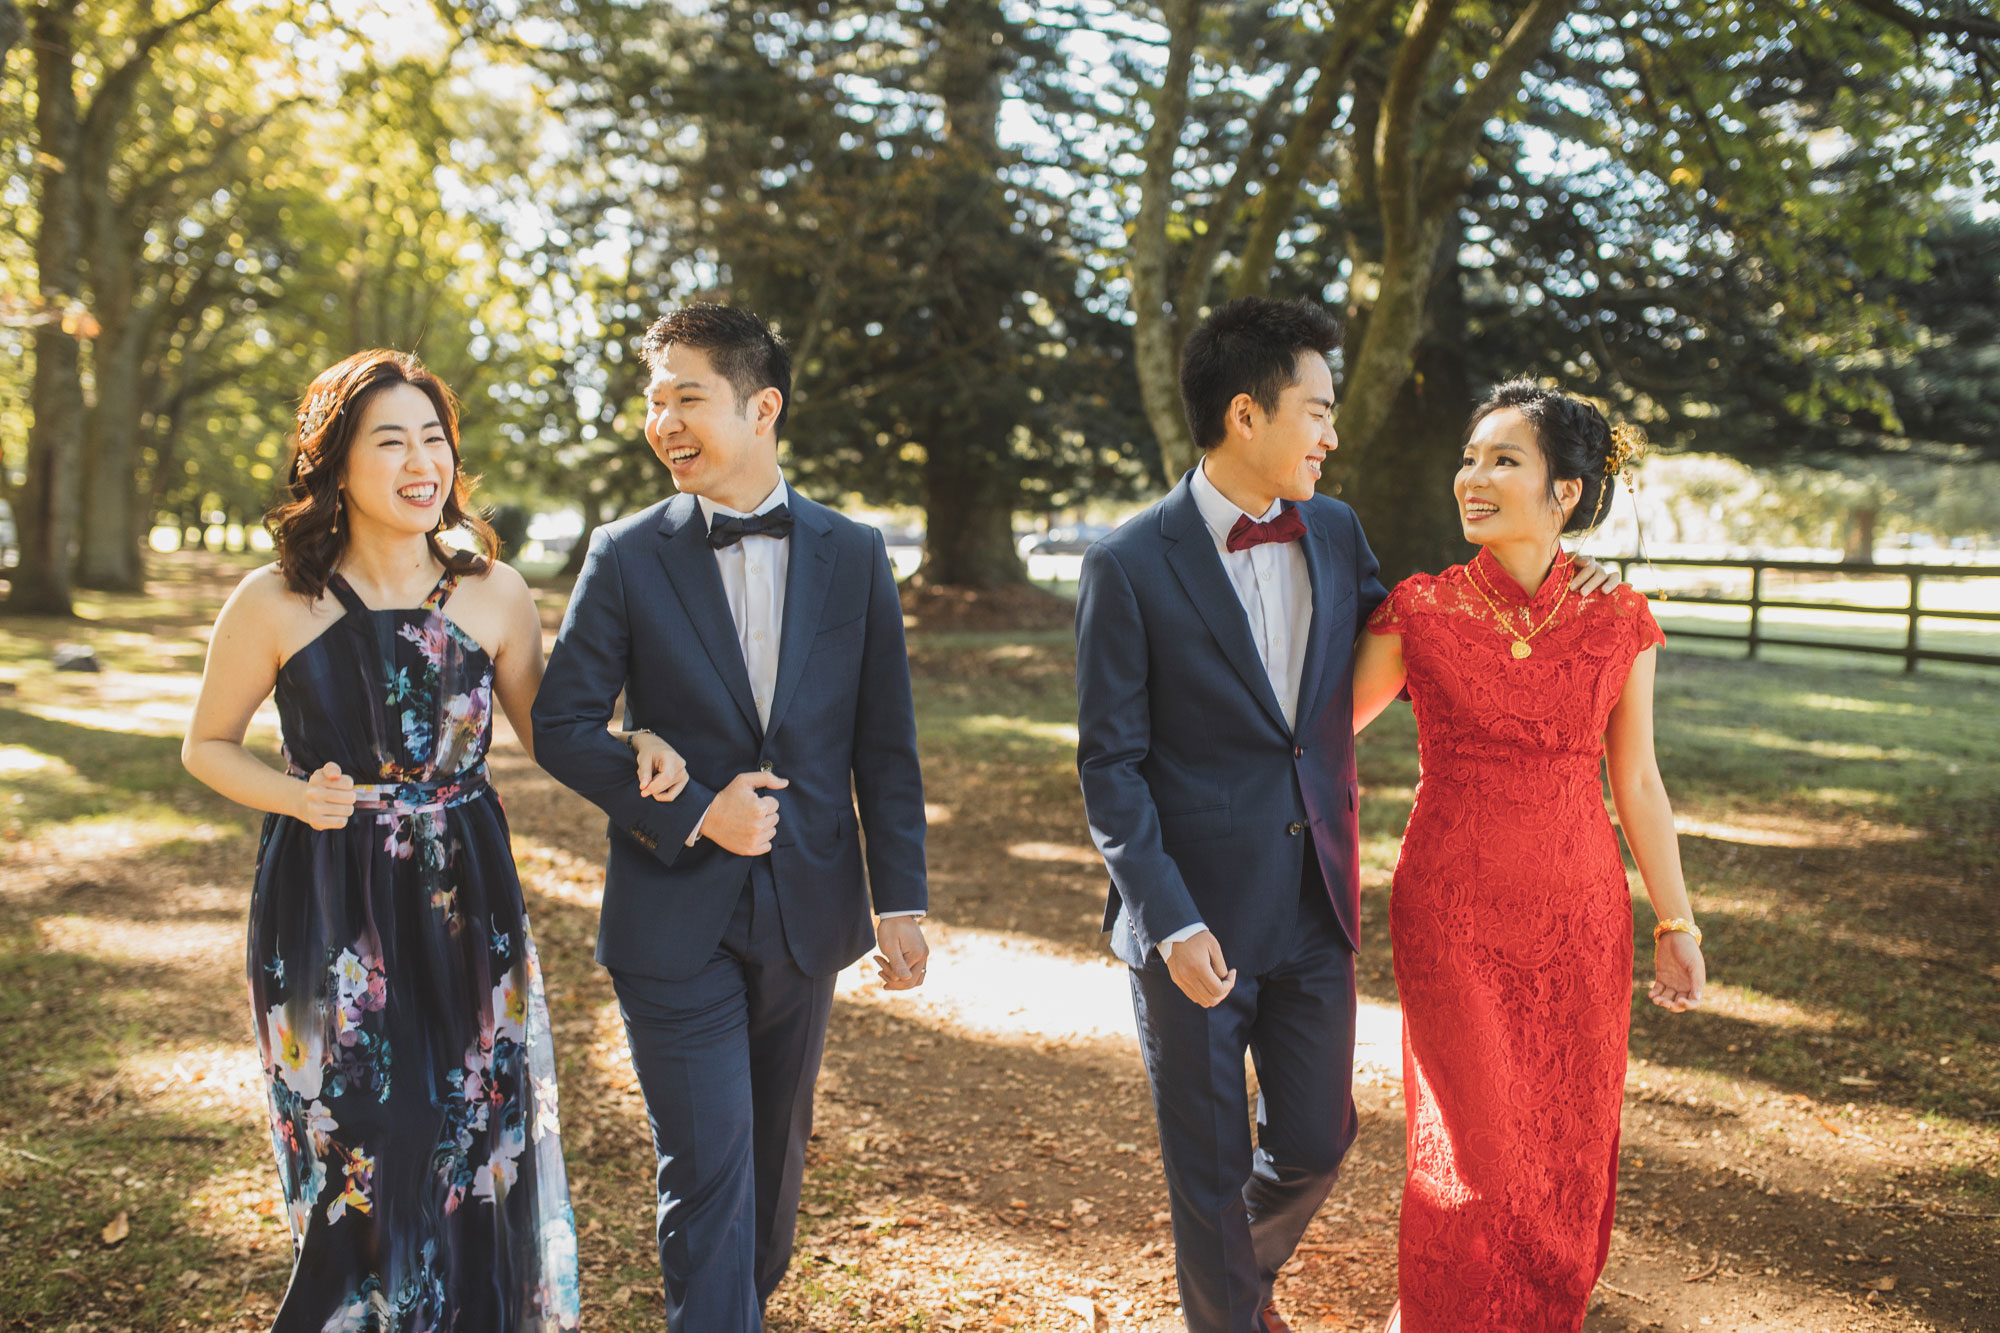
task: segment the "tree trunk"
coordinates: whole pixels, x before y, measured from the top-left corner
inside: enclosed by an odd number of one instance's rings
[[[1450,226],[1438,250],[1439,276],[1430,288],[1412,371],[1397,391],[1366,465],[1352,471],[1341,495],[1355,507],[1380,565],[1385,588],[1415,572],[1435,573],[1470,556],[1474,549],[1464,539],[1453,491],[1464,427],[1472,403],[1472,387],[1463,349],[1466,339],[1462,273],[1457,256],[1463,240],[1461,225]]]
[[[82,222],[77,174],[80,143],[73,28],[75,4],[48,4],[35,11],[33,30],[37,83],[37,151],[41,163],[36,266],[45,320],[36,326],[26,484],[20,493],[21,562],[13,574],[7,609],[12,612],[72,615],[70,565],[77,520],[79,474],[83,442],[84,400],[80,365],[81,299]]]
[[[1017,585],[1026,581],[1026,568],[1016,549],[1012,528],[1013,508],[1006,489],[971,469],[953,466],[948,450],[936,449],[926,465],[926,541],[919,577],[925,585],[946,585],[985,590]]]
[[[1856,506],[1850,512],[1845,541],[1843,562],[1851,564],[1870,563],[1873,559],[1876,529],[1879,516],[1879,507],[1872,502]]]
[[[1175,193],[1173,171],[1186,115],[1188,84],[1202,14],[1201,0],[1165,0],[1161,15],[1168,29],[1168,56],[1146,141],[1140,203],[1130,244],[1133,295],[1135,366],[1146,416],[1158,440],[1163,467],[1170,485],[1195,464],[1198,452],[1185,422],[1179,390],[1179,362],[1190,312],[1174,308],[1169,294],[1175,287],[1167,275],[1172,252],[1167,234]]]
[[[1010,453],[1013,381],[1001,365],[1008,348],[999,331],[1012,294],[1013,274],[1007,271],[1002,173],[1006,164],[998,143],[997,124],[1003,101],[1003,14],[994,0],[964,0],[941,8],[947,20],[940,37],[938,87],[946,118],[938,171],[936,235],[952,235],[957,229],[984,231],[964,245],[941,249],[937,259],[937,290],[949,313],[938,321],[940,364],[962,382],[942,398],[925,426],[926,551],[919,573],[924,583],[987,590],[1026,583],[1026,569],[1014,546],[1012,519],[1018,475]]]
[[[96,400],[88,417],[89,437],[81,510],[80,546],[75,577],[80,586],[103,590],[138,591],[143,588],[144,568],[140,552],[138,436],[142,411],[142,332],[126,310],[116,322],[108,321],[105,333],[94,346]]]

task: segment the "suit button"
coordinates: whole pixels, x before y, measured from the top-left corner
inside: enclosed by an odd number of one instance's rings
[[[772,761],[768,760],[763,760],[759,765],[760,771],[769,772],[773,770],[774,766]]]
[[[1302,758],[1305,752],[1304,746],[1295,746],[1294,752],[1295,758]]]
[[[1287,825],[1287,834],[1293,836],[1298,836],[1303,832],[1305,825],[1299,821],[1295,821]]]

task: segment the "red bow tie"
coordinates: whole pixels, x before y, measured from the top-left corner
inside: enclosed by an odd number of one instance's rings
[[[1239,517],[1231,529],[1227,542],[1227,551],[1234,553],[1267,543],[1289,543],[1303,538],[1308,530],[1295,508],[1286,508],[1274,519],[1267,522],[1256,521],[1245,515]]]

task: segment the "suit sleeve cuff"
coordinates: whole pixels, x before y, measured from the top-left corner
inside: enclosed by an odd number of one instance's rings
[[[701,836],[703,827],[708,813],[712,811],[715,801],[719,799],[719,793],[710,802],[696,822],[685,841],[684,846],[693,847]]]
[[[905,909],[878,913],[878,921],[896,917],[914,917],[921,918],[926,916],[927,912],[921,909]]]
[[[1170,959],[1173,946],[1208,929],[1204,923],[1198,921],[1160,940],[1157,947],[1163,960]]]

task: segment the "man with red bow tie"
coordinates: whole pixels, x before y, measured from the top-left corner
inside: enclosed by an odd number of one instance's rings
[[[1358,905],[1356,789],[1351,720],[1351,655],[1358,630],[1385,594],[1359,523],[1348,505],[1315,492],[1325,458],[1337,447],[1329,354],[1339,342],[1336,320],[1317,304],[1248,298],[1221,307],[1188,340],[1180,373],[1184,406],[1203,459],[1168,496],[1092,547],[1084,559],[1077,611],[1080,774],[1091,831],[1112,879],[1104,923],[1130,973],[1139,1034],[1158,1115],[1184,1317],[1193,1333],[1261,1333],[1286,1327],[1271,1301],[1272,1283],[1328,1192],[1358,1126],[1351,1099]],[[1257,1135],[1252,1144],[1243,1066],[1246,1047],[1258,1068]]]

